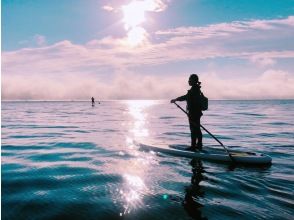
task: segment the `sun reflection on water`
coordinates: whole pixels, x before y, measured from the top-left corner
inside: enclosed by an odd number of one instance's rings
[[[127,106],[127,110],[130,116],[131,116],[129,126],[129,133],[126,137],[126,146],[129,152],[136,157],[124,162],[124,166],[122,168],[122,176],[124,181],[122,186],[118,191],[122,202],[123,207],[123,211],[120,212],[120,217],[130,213],[131,211],[140,207],[144,206],[143,200],[143,196],[147,194],[149,190],[146,186],[144,178],[146,177],[146,172],[150,166],[153,160],[150,155],[146,156],[139,154],[138,150],[135,144],[134,145],[134,140],[138,141],[142,141],[149,136],[149,132],[147,127],[146,127],[148,123],[146,109],[156,103],[153,101],[146,101],[141,100],[137,101],[126,101]]]
[[[119,190],[118,189],[121,198],[123,202],[123,210],[124,211],[120,212],[120,216],[122,216],[128,214],[134,209],[139,206],[142,205],[142,196],[144,192],[148,190],[143,181],[142,178],[136,175],[126,174],[123,175],[124,183],[124,187]]]
[[[147,114],[145,111],[145,109],[155,104],[155,101],[145,100],[138,100],[134,101],[127,101],[127,104],[129,113],[133,118],[132,127],[129,131],[133,134],[134,138],[142,138],[147,137],[149,136],[149,132],[147,128],[146,129],[147,119],[146,121]]]

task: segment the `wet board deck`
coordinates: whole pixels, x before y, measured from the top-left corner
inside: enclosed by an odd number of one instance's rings
[[[232,161],[229,155],[224,152],[210,152],[206,150],[202,151],[197,151],[195,152],[182,149],[178,149],[166,147],[158,147],[139,143],[138,146],[139,144],[140,149],[147,151],[150,151],[163,153],[176,156],[192,158],[196,158],[206,160],[220,162],[227,162],[231,163]],[[259,153],[249,152],[244,152],[232,151],[230,150],[231,155],[234,159],[235,164],[236,163],[252,165],[258,165],[258,164],[262,165],[271,164],[272,158],[267,155]]]

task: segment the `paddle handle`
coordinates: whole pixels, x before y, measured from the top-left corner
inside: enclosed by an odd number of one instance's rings
[[[203,126],[200,123],[200,127],[203,129],[221,145],[225,150],[228,154],[232,161],[234,162],[234,160],[231,154],[219,139],[218,139],[210,132]],[[180,106],[175,102],[173,103],[188,116],[190,122],[195,126],[196,126],[196,123],[190,120],[189,114]]]

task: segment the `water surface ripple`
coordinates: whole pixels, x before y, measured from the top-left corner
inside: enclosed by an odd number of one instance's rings
[[[134,141],[148,143],[158,146],[170,146],[185,147],[189,142],[189,128],[186,117],[181,111],[167,101],[105,101],[93,107],[87,102],[2,102],[2,146],[1,150],[2,160],[2,220],[49,219],[170,219],[275,219],[293,219],[294,209],[293,191],[294,147],[294,100],[282,100],[280,101],[211,101],[209,109],[202,118],[202,124],[223,141],[226,145],[238,150],[262,152],[271,156],[274,163],[269,167],[247,167],[241,166],[233,167],[227,164],[219,164],[139,151]],[[207,149],[216,148],[222,150],[209,135],[204,134],[204,144]]]

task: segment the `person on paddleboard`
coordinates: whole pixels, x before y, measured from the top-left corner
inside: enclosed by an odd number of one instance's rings
[[[94,97],[91,98],[92,104],[93,107],[95,105],[95,101]]]
[[[193,151],[198,150],[202,150],[202,134],[200,126],[200,119],[203,114],[201,108],[201,83],[199,80],[198,76],[195,74],[191,74],[188,82],[192,89],[188,90],[187,94],[179,97],[170,101],[171,103],[175,103],[177,101],[186,101],[187,103],[187,107],[189,118],[189,122],[191,134],[191,146],[186,150],[191,150]],[[197,139],[197,144],[196,142]]]

